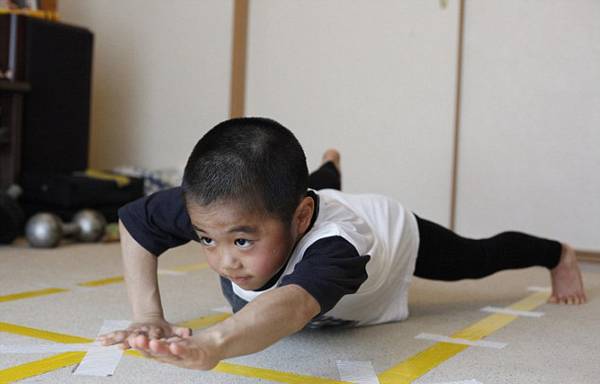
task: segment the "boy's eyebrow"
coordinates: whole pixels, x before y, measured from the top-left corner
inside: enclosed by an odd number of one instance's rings
[[[256,227],[245,225],[241,225],[239,226],[235,226],[228,230],[228,233],[244,232],[247,233],[255,233],[259,231]],[[199,232],[206,233],[203,229],[200,228],[193,224],[192,223],[192,227]]]
[[[252,226],[242,225],[234,227],[230,229],[229,229],[228,233],[242,232],[249,233],[254,233],[258,232],[257,228]]]

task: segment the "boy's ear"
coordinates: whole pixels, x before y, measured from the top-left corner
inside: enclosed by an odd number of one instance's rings
[[[294,217],[294,224],[296,224],[297,232],[299,234],[303,234],[308,228],[310,224],[313,214],[315,207],[313,198],[307,196],[303,198],[296,210]]]

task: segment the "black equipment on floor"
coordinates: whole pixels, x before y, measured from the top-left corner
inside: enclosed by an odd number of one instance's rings
[[[0,244],[9,244],[17,237],[21,234],[25,221],[25,215],[18,201],[21,191],[20,187],[12,185],[7,190],[0,190]]]

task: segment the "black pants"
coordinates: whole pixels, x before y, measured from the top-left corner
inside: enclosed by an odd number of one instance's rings
[[[489,238],[479,239],[471,239],[463,237],[437,224],[415,215],[419,231],[420,242],[414,275],[423,278],[438,280],[451,281],[481,278],[503,270],[540,266],[551,269],[559,263],[562,247],[561,243],[519,232],[504,232]],[[309,186],[314,189],[322,189],[326,188],[341,189],[340,175],[333,163],[328,162],[310,175]]]

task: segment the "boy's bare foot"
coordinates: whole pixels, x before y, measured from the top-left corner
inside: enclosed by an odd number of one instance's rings
[[[334,164],[338,171],[339,172],[341,172],[340,159],[340,152],[335,149],[329,149],[324,152],[322,159],[323,164],[330,161]]]
[[[571,246],[563,243],[561,257],[559,263],[555,268],[551,270],[552,292],[549,302],[559,304],[584,304],[587,300],[583,286],[582,276],[577,261],[575,251]]]

